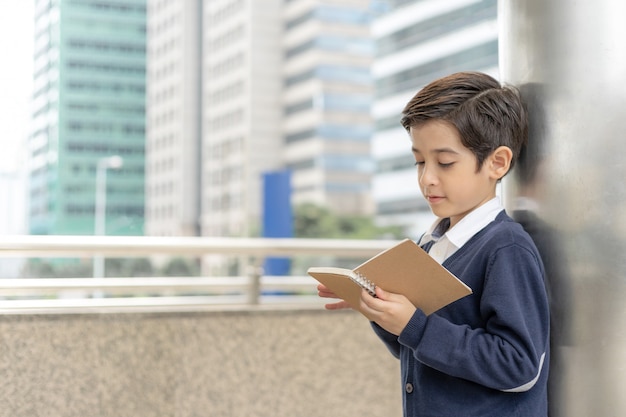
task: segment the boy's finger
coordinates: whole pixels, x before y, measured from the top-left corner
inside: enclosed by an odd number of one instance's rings
[[[376,297],[377,297],[384,300],[390,299],[389,298],[391,294],[387,292],[381,288],[377,286],[376,288],[375,286]]]
[[[361,298],[361,302],[366,306],[371,309],[377,311],[381,311],[382,304],[381,306],[381,302],[385,300],[379,297],[378,296],[378,291],[376,297],[373,297],[368,291],[364,290],[362,290]]]
[[[331,310],[346,309],[351,308],[349,304],[348,303],[344,301],[339,301],[341,302],[325,304],[325,308],[329,310]]]

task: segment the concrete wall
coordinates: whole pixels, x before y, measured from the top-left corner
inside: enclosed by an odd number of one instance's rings
[[[376,338],[366,319],[354,312],[302,311],[283,311],[143,313],[42,315],[0,315],[0,417],[58,416],[175,417],[207,416],[218,417],[264,416],[273,417],[354,416],[365,417],[401,415],[401,398],[399,388],[399,364]]]

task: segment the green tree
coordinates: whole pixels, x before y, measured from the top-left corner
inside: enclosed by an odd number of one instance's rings
[[[91,277],[93,273],[93,269],[91,263],[87,260],[79,260],[66,260],[55,265],[55,276],[61,278],[86,278]]]
[[[398,239],[402,237],[403,231],[401,227],[380,227],[375,224],[371,216],[339,215],[333,213],[325,207],[321,207],[310,203],[305,203],[294,208],[294,231],[295,237],[302,238],[327,238],[356,239],[376,239],[381,237]]]
[[[56,272],[54,267],[51,263],[46,260],[42,259],[33,258],[28,260],[25,264],[22,270],[20,275],[25,278],[52,278],[56,277]]]
[[[120,258],[105,258],[105,277],[123,277],[123,269],[124,259]]]
[[[371,216],[337,215],[326,208],[307,203],[294,208],[294,235],[298,238],[352,239],[399,239],[404,237],[402,227],[377,227]],[[349,268],[356,266],[366,259],[358,258],[338,258],[332,255],[326,256],[297,256],[292,259],[291,273],[295,275],[305,275],[308,267],[312,265],[332,265]]]
[[[71,258],[60,258],[48,259],[32,258],[26,262],[21,272],[21,277],[28,278],[80,278],[91,277],[92,273],[91,261],[85,259]]]
[[[149,277],[154,276],[154,268],[152,264],[149,259],[145,258],[133,258],[125,260],[122,266],[122,272],[124,276],[129,277]]]
[[[180,276],[195,276],[199,275],[198,266],[191,260],[180,258],[172,258],[163,268],[161,273],[165,276],[169,276],[173,277]]]

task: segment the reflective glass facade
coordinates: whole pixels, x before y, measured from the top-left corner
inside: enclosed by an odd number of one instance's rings
[[[283,81],[285,103],[283,107],[284,121],[285,165],[293,171],[293,200],[295,204],[309,202],[327,207],[336,213],[367,215],[373,212],[370,184],[373,167],[370,149],[373,126],[371,115],[373,78],[371,73],[374,45],[369,29],[374,12],[369,1],[358,2],[345,0],[322,1],[312,0],[291,0],[285,6],[285,46],[284,53],[285,73]]]
[[[34,234],[71,234],[88,235],[94,233],[97,164],[104,158],[116,155],[124,159],[120,169],[108,169],[106,177],[106,234],[123,235],[143,235],[144,197],[145,83],[146,39],[146,0],[107,1],[103,0],[37,0],[35,6],[34,89],[33,98],[33,131],[29,140],[30,167],[29,210],[29,233]]]

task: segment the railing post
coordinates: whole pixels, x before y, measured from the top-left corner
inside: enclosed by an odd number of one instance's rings
[[[250,264],[247,269],[248,269],[249,284],[248,293],[248,305],[258,305],[260,296],[261,288],[261,277],[263,273],[263,268],[254,264]]]

